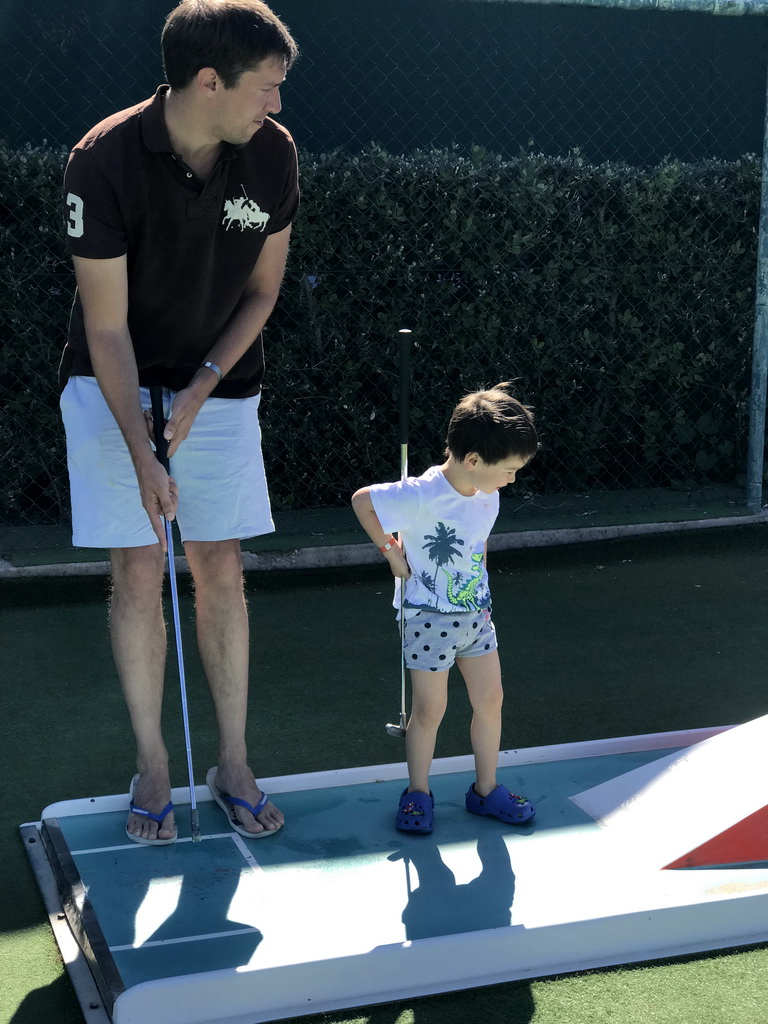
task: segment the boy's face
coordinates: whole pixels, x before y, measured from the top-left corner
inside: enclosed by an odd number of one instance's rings
[[[530,459],[519,456],[512,456],[497,463],[486,463],[477,453],[470,453],[464,461],[464,467],[471,475],[471,482],[476,489],[485,493],[490,494],[515,481],[517,472],[525,466]]]

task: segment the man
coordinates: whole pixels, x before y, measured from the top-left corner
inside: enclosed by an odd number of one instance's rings
[[[177,518],[195,585],[198,644],[214,702],[219,733],[219,762],[211,776],[214,795],[229,810],[232,826],[252,837],[270,835],[284,823],[282,813],[262,795],[248,766],[245,736],[248,665],[248,620],[243,591],[240,540],[274,530],[264,476],[257,411],[264,366],[261,331],[277,300],[298,200],[297,156],[291,136],[269,116],[280,111],[280,87],[299,50],[287,29],[261,0],[184,0],[167,18],[161,39],[167,82],[153,97],[98,124],[71,152],[65,178],[67,237],[76,272],[77,291],[60,372],[71,487],[74,545],[110,548],[113,585],[109,626],[114,656],[136,740],[138,773],[131,786],[132,809],[126,827],[129,839],[148,845],[164,845],[176,839],[167,756],[160,722],[166,643],[162,606],[165,537],[161,517]],[[163,387],[172,477],[159,464],[150,443],[149,387]]]

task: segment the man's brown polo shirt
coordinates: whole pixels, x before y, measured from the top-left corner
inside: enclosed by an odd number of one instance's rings
[[[207,182],[202,184],[173,152],[163,116],[163,100],[168,87],[162,85],[154,97],[99,123],[71,152],[65,176],[65,192],[68,251],[73,255],[99,260],[128,255],[128,322],[142,386],[161,385],[177,391],[185,388],[236,309],[267,236],[290,225],[298,209],[298,171],[294,141],[284,128],[269,118],[245,146],[224,145],[223,154]],[[264,371],[263,345],[260,336],[212,394],[217,397],[241,398],[259,393]],[[81,303],[76,295],[60,371],[62,387],[71,375],[93,375],[86,341]]]

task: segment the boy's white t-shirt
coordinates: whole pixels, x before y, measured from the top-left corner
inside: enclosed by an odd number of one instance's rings
[[[491,606],[488,576],[484,562],[485,544],[499,512],[499,492],[488,494],[478,491],[472,496],[463,496],[448,481],[439,466],[433,466],[420,477],[410,477],[398,482],[370,486],[370,495],[374,509],[385,532],[399,534],[412,573],[405,586],[406,617],[421,609],[443,612],[470,612]],[[396,582],[394,606],[399,608],[399,581]]]

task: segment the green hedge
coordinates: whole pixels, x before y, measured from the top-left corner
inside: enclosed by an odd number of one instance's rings
[[[73,288],[71,265],[62,248],[61,181],[66,154],[43,148],[11,149],[0,143],[0,386],[0,523],[55,521],[67,510],[68,500],[63,433],[59,423],[56,369],[64,341]]]
[[[266,460],[276,507],[315,507],[344,501],[363,482],[397,476],[397,329],[408,326],[414,333],[410,466],[417,472],[441,454],[446,417],[461,392],[515,378],[520,396],[535,406],[545,448],[526,475],[526,485],[539,492],[733,482],[744,468],[760,172],[757,158],[689,165],[671,161],[645,169],[616,164],[590,165],[577,151],[561,159],[526,153],[508,162],[491,153],[432,150],[397,158],[374,148],[358,155],[340,152],[302,157],[302,210],[294,234],[283,294],[266,332],[268,371],[263,407]],[[0,236],[6,259],[0,270],[4,339],[0,444],[13,452],[3,460],[2,519],[45,517],[63,501],[62,450],[56,410],[55,369],[64,334],[73,281],[62,250],[56,205],[63,155],[40,150],[16,152],[0,147],[0,203],[5,207]]]

